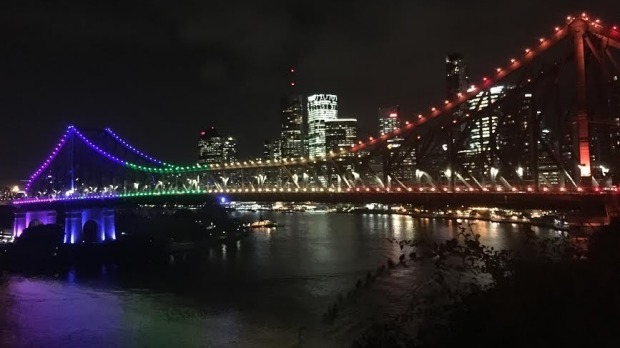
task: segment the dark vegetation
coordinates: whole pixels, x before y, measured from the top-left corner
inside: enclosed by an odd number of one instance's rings
[[[390,260],[376,272],[359,281],[349,296],[353,297],[356,291],[371,284],[375,278],[395,267],[427,263],[433,268],[428,283],[411,290],[411,299],[401,313],[381,322],[375,322],[353,346],[356,347],[620,347],[620,221],[614,221],[611,225],[602,227],[589,238],[586,244],[564,235],[551,239],[539,240],[526,228],[527,244],[520,252],[499,251],[481,244],[478,237],[468,227],[462,227],[459,237],[439,244],[427,245],[413,241],[397,241],[403,252],[398,262]],[[326,321],[337,320],[339,308],[347,303],[346,299],[338,299],[337,303],[326,312]]]

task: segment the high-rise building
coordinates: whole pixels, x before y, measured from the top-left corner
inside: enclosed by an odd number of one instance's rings
[[[300,95],[292,95],[281,98],[281,117],[280,121],[281,127],[281,155],[285,158],[295,158],[304,156],[304,140],[305,136],[304,127],[303,97]]]
[[[308,97],[307,109],[308,115],[308,155],[311,157],[323,156],[326,154],[325,129],[325,121],[337,119],[338,115],[338,111],[337,96],[332,94],[316,94]]]
[[[394,106],[387,106],[379,108],[378,112],[379,128],[379,136],[381,136],[392,132],[397,128],[402,127],[402,119],[400,118],[399,105]],[[415,151],[413,150],[402,157],[399,163],[394,163],[392,166],[391,171],[392,177],[402,181],[410,181],[413,177],[413,164],[415,157]],[[385,153],[393,157],[403,143],[404,139],[398,136],[387,140],[386,145],[388,151]],[[381,163],[376,161],[371,161],[371,167],[377,172],[384,173],[383,162]]]
[[[378,114],[379,126],[379,135],[383,135],[392,132],[396,128],[400,128],[399,107],[397,104],[396,106],[388,106],[379,108]]]
[[[238,146],[236,138],[232,137],[228,137],[223,139],[222,152],[222,162],[227,163],[236,162],[238,159],[238,151],[237,146]]]
[[[488,161],[481,160],[481,156],[490,156],[492,152],[490,146],[498,144],[491,139],[498,134],[496,133],[501,112],[500,108],[494,103],[505,94],[507,88],[501,84],[490,88],[488,92],[486,91],[481,92],[469,101],[468,106],[469,110],[473,112],[484,110],[488,110],[484,114],[473,121],[468,138],[465,144],[465,149],[458,152],[464,159],[464,163],[470,172],[474,173],[478,176],[485,174],[490,169]]]
[[[468,70],[463,55],[456,53],[446,56],[446,75],[447,99],[452,100],[456,99],[458,94],[466,91],[468,84]]]
[[[218,132],[213,126],[211,128],[201,131],[199,141],[198,140],[199,156],[198,163],[211,165],[214,164],[221,164],[223,159],[223,147],[224,141]]]
[[[279,160],[282,158],[281,151],[281,144],[280,139],[276,139],[274,140],[265,140],[264,142],[262,159],[265,160],[269,160],[273,161],[275,160]]]
[[[340,118],[342,119],[326,120],[325,123],[325,135],[326,151],[328,152],[332,151],[337,152],[347,149],[354,145],[357,139],[357,119],[351,118]]]

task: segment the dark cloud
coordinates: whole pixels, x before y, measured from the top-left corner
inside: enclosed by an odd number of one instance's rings
[[[470,64],[473,77],[485,74],[559,23],[567,13],[582,11],[583,2],[574,0],[524,1],[484,1],[327,0],[303,1],[284,0],[258,1],[138,0],[78,1],[5,0],[0,5],[0,152],[0,183],[25,178],[46,153],[67,123],[96,127],[111,126],[149,152],[174,162],[189,162],[195,159],[195,137],[201,127],[214,125],[223,133],[238,136],[242,143],[241,152],[249,156],[260,151],[261,140],[278,134],[278,99],[286,90],[286,71],[293,65],[299,70],[298,83],[302,92],[331,92],[339,94],[342,115],[360,118],[362,133],[370,133],[375,125],[375,110],[381,104],[398,103],[406,113],[414,113],[441,99],[444,90],[443,57],[453,51],[463,52]],[[619,22],[620,2],[588,2],[588,11]]]

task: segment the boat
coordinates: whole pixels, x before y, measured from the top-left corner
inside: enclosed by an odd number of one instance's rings
[[[276,227],[279,225],[277,223],[269,220],[265,220],[261,219],[261,220],[253,222],[246,224],[246,227],[253,228],[271,228]]]

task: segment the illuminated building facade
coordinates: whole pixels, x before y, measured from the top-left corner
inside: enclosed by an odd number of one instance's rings
[[[220,135],[218,131],[213,127],[202,131],[201,130],[200,137],[198,142],[199,156],[198,163],[203,164],[221,164],[223,159],[223,149],[224,139]]]
[[[307,100],[308,124],[308,154],[310,157],[325,156],[327,149],[325,135],[325,121],[338,119],[338,103],[337,96],[332,94],[316,94],[314,95],[310,95]]]
[[[338,152],[349,148],[354,145],[357,139],[357,119],[351,118],[340,118],[342,119],[328,120],[325,121],[325,134],[326,148],[328,152]]]
[[[222,161],[225,163],[235,162],[238,161],[238,144],[236,138],[232,137],[228,137],[223,139],[222,154]]]
[[[280,121],[281,127],[281,155],[285,158],[296,158],[304,156],[304,141],[305,135],[304,128],[304,120],[303,97],[300,95],[292,95],[281,99],[281,117]]]

